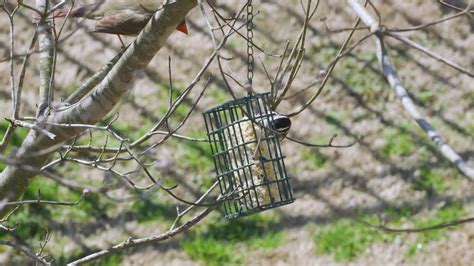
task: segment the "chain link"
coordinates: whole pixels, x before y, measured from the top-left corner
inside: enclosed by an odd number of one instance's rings
[[[254,26],[253,19],[254,17],[252,0],[248,0],[247,7],[247,40],[247,77],[250,89],[252,88],[252,82],[254,74],[254,60],[253,39],[253,30]]]

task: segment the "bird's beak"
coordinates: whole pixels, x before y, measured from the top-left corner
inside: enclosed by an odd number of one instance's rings
[[[183,20],[177,27],[176,29],[179,31],[185,33],[183,34],[188,34],[188,30],[185,20]]]

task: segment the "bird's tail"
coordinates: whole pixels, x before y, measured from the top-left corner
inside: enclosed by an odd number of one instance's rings
[[[178,25],[176,29],[181,32],[185,34],[188,34],[188,28],[185,20],[183,18],[183,21]]]

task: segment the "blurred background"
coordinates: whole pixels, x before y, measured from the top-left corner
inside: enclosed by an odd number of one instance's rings
[[[333,135],[337,134],[334,144],[350,144],[363,135],[363,140],[348,148],[310,148],[285,139],[282,145],[296,200],[293,204],[237,220],[227,221],[219,210],[214,212],[190,231],[165,242],[124,251],[101,260],[100,265],[218,265],[234,263],[251,264],[379,265],[394,264],[469,265],[474,259],[474,225],[470,224],[417,234],[393,234],[381,232],[354,221],[353,217],[378,225],[380,217],[391,227],[422,227],[473,215],[474,184],[439,153],[434,144],[407,114],[384,78],[374,53],[374,43],[370,38],[338,63],[321,96],[305,111],[294,118],[289,136],[312,143],[327,144]],[[133,237],[146,236],[166,231],[173,222],[180,203],[162,191],[137,196],[132,190],[120,189],[121,181],[108,172],[67,162],[56,167],[55,172],[76,183],[99,187],[118,185],[110,197],[121,198],[136,195],[135,200],[118,202],[97,193],[91,193],[79,205],[72,207],[37,205],[23,206],[11,219],[10,224],[18,223],[17,237],[32,247],[37,248],[48,231],[52,238],[45,249],[59,265]],[[416,103],[447,142],[474,166],[474,91],[472,79],[392,39],[386,39],[390,55],[401,79]],[[168,60],[170,56],[175,95],[179,94],[192,80],[212,51],[213,45],[204,19],[196,7],[188,16],[189,34],[174,33],[146,70],[138,73],[128,95],[115,110],[120,116],[113,126],[122,136],[133,140],[147,132],[168,110]],[[309,27],[305,57],[299,74],[288,95],[295,95],[282,102],[277,111],[287,113],[299,108],[317,89],[305,90],[332,61],[349,32],[337,30],[351,27],[357,17],[345,1],[322,1]],[[120,51],[121,45],[116,36],[91,33],[93,22],[72,19],[66,26],[59,44],[55,84],[57,98],[66,97],[82,82]],[[181,197],[193,200],[210,187],[215,177],[214,166],[208,144],[170,138],[147,155],[154,160],[153,171],[163,184],[178,185],[176,191]],[[256,9],[254,42],[270,53],[282,54],[287,41],[294,43],[303,24],[304,14],[298,1],[263,1],[253,1]],[[474,21],[465,16],[424,29],[403,33],[407,37],[471,70],[474,66]],[[406,28],[438,20],[456,12],[434,1],[393,1],[373,0],[383,24],[390,28]],[[217,65],[213,64],[205,76],[213,76],[212,83],[179,134],[206,139],[206,131],[201,112],[232,98],[219,75]],[[0,14],[0,137],[4,134],[8,124],[2,118],[10,116],[8,17]],[[81,194],[45,177],[36,177],[23,198],[36,199],[40,188],[42,199],[76,201]],[[224,62],[224,69],[244,83],[246,76],[246,41],[235,34],[227,44],[222,54],[232,59]],[[38,91],[38,55],[33,53],[25,81],[22,116],[34,114]],[[32,12],[23,7],[15,17],[17,54],[25,52],[35,28],[31,22]],[[274,75],[281,59],[256,51],[254,89],[258,92],[268,92],[269,85],[261,63]],[[30,261],[9,248],[0,245],[0,264],[22,264]],[[170,123],[173,127],[181,121],[200,92],[195,89],[171,118]],[[244,1],[229,0],[215,2],[216,9],[230,16],[244,5]],[[16,131],[13,146],[19,146],[27,131],[22,129]],[[238,97],[247,93],[235,83],[230,84]],[[105,138],[97,132],[93,142],[102,146]],[[448,1],[464,9],[469,1]],[[365,35],[368,31],[357,31],[353,41]],[[139,183],[146,179],[138,173],[136,179]],[[134,38],[125,37],[125,43],[132,42]],[[86,144],[89,140],[86,135],[81,141]],[[124,162],[123,169],[132,167]],[[158,136],[147,143],[159,140]]]

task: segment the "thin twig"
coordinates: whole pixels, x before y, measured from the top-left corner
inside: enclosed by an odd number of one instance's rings
[[[368,222],[361,219],[358,219],[354,218],[354,220],[365,225],[375,229],[390,233],[417,233],[436,230],[443,229],[449,227],[457,226],[463,224],[474,222],[474,217],[470,217],[470,218],[463,219],[446,222],[441,223],[430,226],[417,228],[394,228],[386,227],[386,226],[382,224],[378,225],[372,224]]]
[[[26,68],[28,64],[29,59],[32,53],[31,52],[34,48],[36,44],[38,36],[38,33],[35,31],[32,38],[29,46],[25,54],[22,64],[19,76],[18,86],[16,89],[16,98],[17,102],[14,117],[14,119],[18,119],[20,111],[21,103],[21,96],[23,88],[24,80],[26,73]]]
[[[36,124],[31,124],[24,122],[20,120],[12,120],[5,118],[8,121],[18,127],[22,127],[34,130],[39,133],[53,140],[56,138],[56,135],[41,127]]]
[[[30,200],[25,200],[8,202],[0,203],[0,210],[7,206],[14,206],[32,204],[42,204],[51,205],[70,206],[74,206],[79,204],[89,192],[88,190],[84,190],[78,200],[72,202],[62,201],[43,200],[39,196],[38,199]]]
[[[333,144],[334,139],[337,137],[337,134],[334,134],[330,139],[328,143],[326,144],[316,144],[298,140],[289,136],[286,136],[285,139],[287,139],[293,142],[300,144],[304,146],[312,147],[327,148],[346,148],[351,147],[360,142],[363,138],[362,136],[357,139],[351,143],[342,145]]]
[[[69,263],[68,265],[79,265],[96,260],[105,256],[119,252],[119,251],[133,247],[141,246],[149,244],[156,243],[169,239],[179,234],[187,231],[198,223],[214,210],[218,205],[206,208],[194,217],[182,225],[158,235],[140,238],[133,238],[131,237],[125,241],[106,249],[96,252],[74,261]],[[226,198],[219,196],[216,201],[216,202],[224,200]]]
[[[474,77],[474,73],[471,72],[448,59],[445,58],[431,51],[419,44],[411,40],[396,33],[389,31],[385,34],[396,39],[415,49],[420,51],[425,54],[459,71],[460,72],[465,74],[471,77]]]
[[[442,0],[438,0],[439,3],[445,6],[458,11],[463,11],[466,9],[463,9],[454,5],[453,5],[449,3],[447,3]],[[469,10],[469,14],[470,13],[474,14],[474,10],[470,9],[472,10]]]
[[[5,133],[1,142],[0,143],[0,153],[4,153],[3,152],[6,148],[10,142],[11,138],[13,137],[16,126],[10,119],[10,122]]]
[[[303,111],[310,105],[314,102],[314,101],[320,94],[324,88],[331,74],[341,57],[341,56],[352,38],[360,22],[360,21],[359,17],[354,24],[351,31],[344,42],[341,46],[339,50],[335,60],[330,64],[328,69],[325,73],[325,75],[318,88],[314,95],[306,102],[304,103],[302,107],[297,110],[290,113],[287,115],[290,117],[300,114]]]
[[[468,10],[463,10],[463,11],[451,16],[446,17],[435,21],[420,25],[412,27],[406,28],[392,28],[387,31],[391,32],[401,32],[414,31],[427,28],[453,19],[466,15],[469,13]]]
[[[50,265],[50,263],[41,256],[36,255],[36,253],[32,251],[28,248],[24,246],[19,244],[12,241],[4,240],[0,240],[0,244],[9,246],[13,248],[19,252],[34,260],[34,261],[43,265]]]

